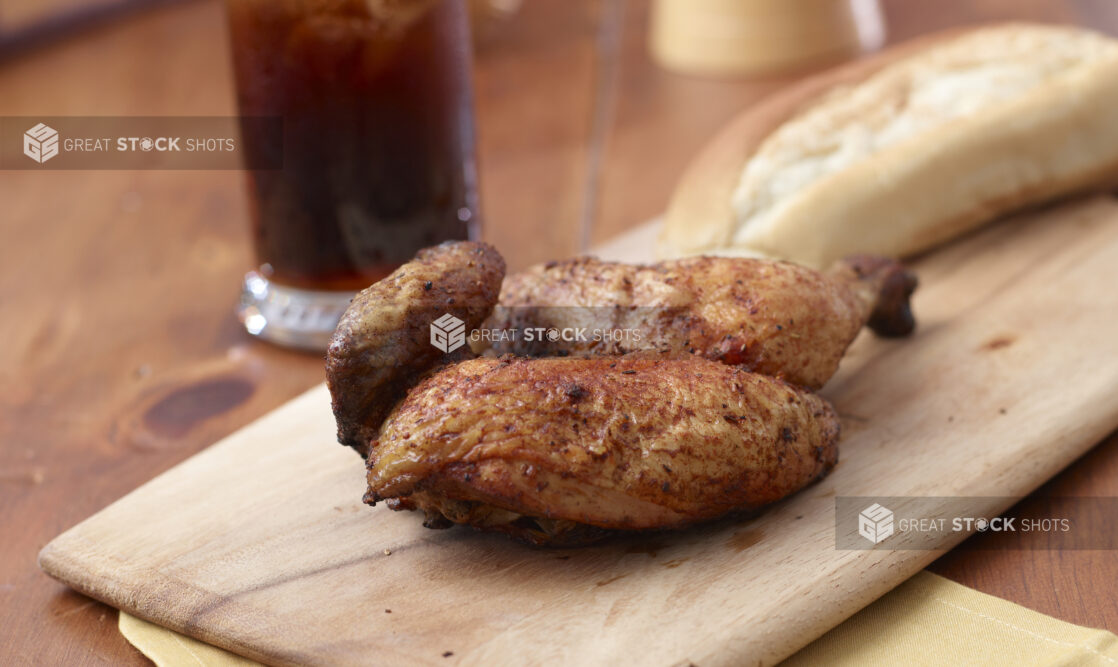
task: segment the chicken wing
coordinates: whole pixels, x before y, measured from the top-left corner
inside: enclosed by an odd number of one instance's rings
[[[915,278],[894,260],[861,255],[839,262],[827,275],[791,263],[739,258],[698,257],[646,265],[632,265],[584,258],[555,262],[507,278],[502,289],[499,306],[484,327],[496,330],[522,329],[582,329],[637,332],[635,336],[602,337],[588,336],[572,341],[517,338],[494,343],[492,352],[534,356],[565,354],[616,355],[638,350],[685,351],[812,388],[820,388],[834,374],[847,347],[867,322],[880,335],[896,336],[911,333],[914,323],[907,299],[916,286]]]
[[[836,464],[839,421],[826,400],[782,381],[700,358],[666,359],[649,354],[613,358],[475,359],[447,367],[420,382],[386,419],[368,457],[368,503],[389,500],[394,509],[421,509],[427,514],[426,526],[439,527],[458,522],[501,531],[532,542],[554,544],[584,541],[607,529],[674,528],[771,503],[825,475]]]
[[[454,355],[447,355],[429,343],[428,328],[437,318],[449,314],[463,321],[467,330],[477,327],[491,314],[505,273],[505,262],[495,249],[485,244],[470,242],[449,242],[420,251],[414,260],[357,295],[342,317],[327,351],[326,372],[338,429],[338,442],[352,447],[364,456],[383,419],[422,375],[438,365],[470,356],[468,348],[463,347]]]

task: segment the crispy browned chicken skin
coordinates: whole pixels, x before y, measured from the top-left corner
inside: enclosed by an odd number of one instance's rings
[[[834,374],[847,347],[867,322],[880,335],[906,335],[914,326],[907,299],[915,287],[915,278],[893,260],[864,256],[841,261],[827,275],[791,263],[739,258],[698,257],[646,265],[633,265],[587,258],[551,263],[505,279],[498,309],[483,326],[494,329],[552,328],[638,332],[637,336],[586,338],[572,341],[529,340],[499,341],[492,346],[493,352],[535,356],[570,354],[616,355],[638,350],[683,351],[780,378],[811,388],[819,388]]]
[[[695,258],[649,266],[632,266],[586,259],[551,264],[505,281],[501,312],[493,314],[505,268],[500,255],[484,244],[452,243],[426,250],[387,279],[360,293],[342,319],[327,355],[327,374],[341,441],[368,456],[368,503],[386,500],[393,509],[423,509],[428,527],[445,527],[457,523],[504,532],[537,544],[567,545],[589,542],[615,530],[674,528],[771,503],[825,475],[837,461],[838,419],[824,400],[797,386],[819,387],[832,375],[847,346],[865,323],[884,335],[902,335],[914,327],[907,303],[916,281],[894,261],[855,256],[823,274],[789,264],[742,259]],[[598,344],[504,347],[519,354],[574,354],[567,358],[487,358],[470,360],[467,347],[447,355],[430,344],[429,326],[446,312],[460,318],[468,329],[484,326],[633,328],[645,334],[640,340],[613,338]]]
[[[352,447],[364,456],[386,415],[423,374],[439,364],[469,356],[468,348],[461,348],[456,356],[448,356],[430,344],[428,329],[432,322],[448,313],[464,321],[467,331],[477,326],[489,316],[496,301],[505,272],[505,261],[490,245],[471,242],[448,242],[419,252],[415,259],[357,295],[341,319],[327,351],[326,372],[338,429],[338,442]]]
[[[389,416],[370,452],[367,503],[393,498],[396,509],[424,509],[431,527],[457,521],[509,533],[536,543],[571,543],[595,534],[576,525],[613,529],[674,528],[774,502],[826,474],[836,463],[839,422],[832,408],[822,398],[782,381],[699,358],[667,359],[640,357],[582,359],[475,359],[450,366],[423,380]]]

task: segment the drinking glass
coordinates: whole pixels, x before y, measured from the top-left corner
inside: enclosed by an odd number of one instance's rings
[[[242,117],[281,117],[283,136],[258,130],[268,124],[241,124],[247,154],[281,156],[283,169],[250,171],[249,184],[256,267],[245,276],[239,315],[249,333],[287,346],[324,350],[337,321],[355,292],[382,278],[423,248],[445,240],[478,238],[478,225],[467,10],[461,0],[227,0],[237,97]]]

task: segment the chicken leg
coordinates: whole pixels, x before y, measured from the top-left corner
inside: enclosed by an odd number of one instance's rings
[[[581,355],[609,356],[640,350],[683,351],[783,379],[810,388],[820,388],[834,374],[847,347],[867,322],[879,335],[898,336],[909,334],[915,326],[907,300],[916,286],[915,277],[893,260],[869,256],[857,256],[841,261],[825,274],[792,263],[742,258],[698,257],[646,265],[634,265],[584,258],[555,262],[506,278],[498,307],[483,327],[498,330],[538,328],[559,330],[574,329],[637,332],[633,335],[573,341],[519,338],[494,343],[492,352],[532,356]]]

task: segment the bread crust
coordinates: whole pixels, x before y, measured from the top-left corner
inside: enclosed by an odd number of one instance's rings
[[[840,257],[859,252],[906,256],[931,248],[1006,212],[1081,191],[1110,187],[1118,181],[1118,71],[1118,58],[1104,58],[1039,85],[1018,98],[1007,100],[861,159],[823,177],[781,202],[781,210],[763,225],[745,226],[731,203],[746,164],[776,129],[820,103],[837,88],[858,85],[889,67],[949,41],[987,30],[1035,30],[1037,26],[1001,24],[936,33],[805,79],[739,114],[692,162],[677,187],[667,210],[658,253],[664,257],[710,254],[765,256],[796,261],[820,269]]]

